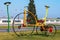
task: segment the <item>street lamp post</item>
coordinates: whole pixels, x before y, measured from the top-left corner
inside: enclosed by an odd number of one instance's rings
[[[46,18],[48,14],[48,10],[49,6],[48,5],[44,6],[46,7]]]
[[[46,14],[44,19],[45,21],[45,25],[46,23],[46,19],[48,14],[48,10],[49,6],[47,5],[45,5],[46,9]]]
[[[10,3],[11,5],[11,2],[6,2],[3,4],[7,6],[7,10],[8,22],[8,33],[10,31],[9,28],[10,30],[10,25],[9,24],[10,20],[8,19],[10,19],[9,15],[9,11],[8,7]]]

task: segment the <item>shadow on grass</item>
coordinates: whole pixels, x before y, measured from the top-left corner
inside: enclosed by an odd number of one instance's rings
[[[48,37],[50,35],[40,34],[30,34],[33,36],[39,36]]]
[[[37,36],[48,37],[50,35],[40,34],[34,33],[36,34],[23,34],[17,35],[18,37],[25,36]]]

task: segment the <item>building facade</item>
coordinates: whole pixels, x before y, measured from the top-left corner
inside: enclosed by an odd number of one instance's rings
[[[60,25],[60,19],[48,18],[47,17],[46,24],[53,24]],[[0,26],[4,26],[3,25],[5,26],[6,25],[7,27],[8,23],[8,19],[6,18],[0,18]],[[14,23],[17,25],[19,24],[23,24],[23,19],[15,19]],[[13,21],[12,17],[9,22],[10,22],[10,25],[12,25]]]

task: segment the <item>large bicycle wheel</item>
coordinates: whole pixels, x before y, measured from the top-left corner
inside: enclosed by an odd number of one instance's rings
[[[56,26],[52,24],[48,24],[45,28],[46,30],[45,31],[45,35],[48,36],[54,36],[56,33]]]
[[[35,26],[30,26],[32,25],[29,26],[28,24],[29,20],[26,20],[26,25],[23,24],[24,14],[25,13],[20,13],[18,14],[14,17],[12,26],[13,28],[14,33],[18,36],[23,35],[27,35],[32,34],[35,28]],[[26,13],[26,15],[27,15],[27,14]],[[32,17],[32,16],[31,15],[31,17]]]

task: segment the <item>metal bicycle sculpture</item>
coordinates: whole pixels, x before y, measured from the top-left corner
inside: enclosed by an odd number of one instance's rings
[[[30,11],[27,11],[24,9],[24,12],[23,13],[20,13],[18,14],[14,17],[13,24],[12,25],[14,33],[18,36],[20,36],[20,35],[30,35],[30,34],[34,34],[35,32],[37,33],[40,34],[41,32],[44,32],[45,35],[48,36],[49,35],[50,36],[51,35],[51,36],[54,36],[56,34],[56,28],[55,25],[52,24],[48,24],[46,25],[46,17],[47,17],[48,12],[46,12],[46,14],[45,16],[44,19],[41,20],[37,20],[37,18],[35,17],[35,15],[31,12]],[[27,17],[26,17],[28,13],[31,14],[31,17],[34,17],[36,23],[35,24],[28,24],[28,22],[30,22],[31,20],[27,20]],[[23,23],[21,25],[20,22],[15,22],[15,20],[17,20],[18,16],[21,17],[23,19]],[[19,23],[19,24],[16,24],[16,23]],[[48,11],[48,9],[46,11]],[[19,21],[20,19],[18,19]],[[22,17],[23,17],[23,18]]]

